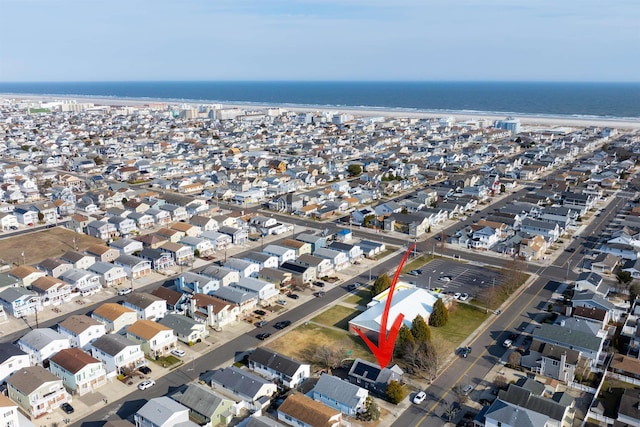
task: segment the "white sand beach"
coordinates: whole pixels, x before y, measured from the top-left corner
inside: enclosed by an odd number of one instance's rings
[[[68,99],[84,103],[92,103],[96,105],[140,106],[152,104],[165,104],[174,105],[178,104],[199,105],[216,103],[226,108],[253,109],[257,110],[272,107],[279,107],[289,111],[300,112],[328,111],[349,113],[356,117],[428,118],[452,117],[458,122],[470,120],[486,119],[491,121],[505,118],[505,115],[490,113],[437,112],[354,108],[344,107],[337,108],[316,106],[295,106],[279,104],[252,103],[233,103],[202,101],[186,101],[155,99],[121,99],[108,97],[49,95],[0,94],[0,99],[16,99],[27,100],[35,102]],[[517,118],[525,128],[554,128],[567,127],[571,128],[600,127],[607,127],[619,129],[640,130],[640,120],[631,120],[579,117],[565,117],[519,114],[512,114],[511,117]]]

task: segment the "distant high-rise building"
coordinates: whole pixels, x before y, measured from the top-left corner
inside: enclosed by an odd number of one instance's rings
[[[497,120],[494,125],[496,128],[508,130],[513,134],[519,133],[521,129],[521,125],[519,119],[511,117],[507,117],[506,119],[502,120]]]

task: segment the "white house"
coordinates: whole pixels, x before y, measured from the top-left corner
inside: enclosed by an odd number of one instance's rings
[[[37,364],[42,366],[43,362],[48,359],[61,350],[70,348],[70,342],[69,338],[49,328],[37,328],[28,332],[17,341],[17,345],[26,353],[30,355],[31,365]]]
[[[145,357],[140,345],[133,342],[121,335],[117,334],[111,334],[100,337],[91,344],[91,354],[105,366],[108,375],[115,375],[130,372],[146,364]]]
[[[4,382],[10,375],[20,369],[30,366],[30,358],[28,354],[20,349],[19,347],[11,343],[0,343],[0,382]]]
[[[123,303],[123,306],[132,310],[136,311],[139,320],[157,320],[163,318],[167,312],[167,307],[166,300],[151,294],[143,292],[132,292],[129,296]]]

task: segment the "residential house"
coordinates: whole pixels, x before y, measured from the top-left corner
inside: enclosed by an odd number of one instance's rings
[[[59,279],[48,276],[42,276],[36,280],[31,284],[31,288],[40,298],[42,306],[55,305],[60,305],[69,302],[71,299],[71,295],[72,289],[71,285]]]
[[[171,329],[156,322],[149,320],[138,320],[133,324],[126,328],[127,338],[133,342],[139,344],[144,353],[150,357],[157,358],[167,355],[177,346],[177,340]]]
[[[177,243],[167,242],[162,245],[158,248],[164,252],[171,254],[171,255],[176,265],[188,265],[192,263],[195,259],[194,248],[184,245]]]
[[[88,350],[92,342],[98,338],[106,334],[106,329],[104,324],[86,315],[72,315],[57,324],[57,331],[64,336],[68,337],[72,348],[77,347],[84,350]]]
[[[230,423],[236,410],[234,401],[223,396],[207,387],[197,383],[189,384],[185,390],[175,393],[170,397],[190,409],[190,419],[197,420],[202,425],[208,426],[227,425]]]
[[[528,233],[532,235],[542,235],[550,243],[556,242],[560,236],[561,230],[557,223],[547,222],[533,219],[529,218],[525,218],[522,222],[521,227],[521,232]]]
[[[188,300],[188,296],[180,292],[161,286],[152,291],[151,294],[157,297],[161,298],[166,301],[167,307],[168,312],[182,312]]]
[[[135,222],[135,228],[141,231],[153,228],[155,225],[155,221],[154,217],[150,215],[145,212],[132,212],[127,215],[127,218]]]
[[[57,278],[67,271],[73,268],[73,264],[67,261],[57,258],[46,258],[37,265],[37,268],[43,271],[48,275],[52,277]]]
[[[187,294],[200,293],[209,294],[215,291],[221,287],[221,282],[219,279],[201,274],[190,272],[183,272],[173,281],[179,291]]]
[[[282,265],[278,268],[282,271],[289,274],[293,282],[297,285],[302,286],[305,284],[310,283],[316,279],[316,269],[297,263],[295,260],[282,263]]]
[[[105,368],[101,362],[87,353],[78,348],[64,349],[51,357],[49,369],[53,374],[62,379],[65,386],[74,394],[83,395],[94,391],[107,383],[107,377]]]
[[[543,324],[533,332],[533,340],[563,348],[580,352],[580,356],[589,362],[589,366],[593,368],[604,361],[605,354],[602,350],[605,337],[600,337],[592,333],[579,330],[572,330],[561,325],[549,324]]]
[[[59,258],[70,263],[73,265],[73,268],[79,268],[86,269],[90,267],[96,262],[95,257],[75,251],[67,251]]]
[[[199,274],[206,276],[218,281],[220,287],[228,286],[232,283],[235,283],[239,281],[240,276],[238,271],[231,270],[227,268],[221,267],[215,265],[210,265],[204,268]]]
[[[94,257],[99,261],[106,263],[110,263],[114,261],[120,254],[118,250],[105,245],[92,245],[85,249],[85,253]]]
[[[88,271],[98,276],[100,285],[106,288],[119,286],[127,281],[127,274],[123,267],[114,265],[115,264],[99,261],[88,268]]]
[[[100,276],[87,270],[74,268],[62,274],[60,278],[70,285],[73,291],[77,291],[83,296],[93,295],[99,291],[102,287]]]
[[[244,370],[235,366],[232,366],[217,370],[210,374],[208,379],[212,388],[234,397],[236,401],[241,400],[245,402],[247,409],[254,410],[259,410],[264,409],[270,404],[270,399],[277,391],[277,387],[274,383],[252,373]]]
[[[133,416],[136,427],[196,427],[199,425],[189,420],[189,409],[183,405],[166,396],[149,399]]]
[[[127,308],[120,304],[114,303],[104,303],[92,312],[91,317],[104,324],[107,332],[110,333],[124,333],[125,329],[137,321],[137,313],[134,309]]]
[[[7,379],[8,396],[12,401],[16,403],[28,414],[35,419],[45,414],[53,412],[63,404],[69,402],[71,399],[64,386],[62,380],[39,365],[21,369],[17,371]]]
[[[364,411],[366,400],[369,394],[367,390],[350,383],[339,378],[328,374],[322,374],[310,393],[310,395],[314,400],[318,401],[347,415],[354,417],[359,413]]]
[[[223,327],[238,320],[240,313],[240,308],[236,305],[205,294],[197,293],[190,298],[188,306],[187,314],[194,319],[216,330],[220,330]]]
[[[0,291],[0,304],[4,312],[8,313],[16,318],[22,318],[34,314],[38,311],[42,311],[42,304],[40,298],[37,294],[22,287],[9,287]]]
[[[244,290],[235,288],[231,286],[222,287],[212,293],[212,296],[232,304],[238,306],[241,312],[245,312],[254,308],[258,303],[258,295],[255,293],[251,293]]]
[[[29,287],[37,279],[46,275],[46,273],[36,268],[29,265],[21,265],[10,270],[9,273],[10,276],[15,278],[21,282],[23,287]]]
[[[310,365],[302,363],[288,357],[272,351],[263,347],[258,347],[248,356],[248,365],[250,369],[259,374],[285,386],[292,389],[297,388],[302,382],[306,378],[310,377]]]
[[[233,245],[241,245],[246,243],[248,239],[248,232],[246,229],[227,226],[221,226],[218,230],[219,233],[227,235],[231,237]]]
[[[178,231],[183,233],[184,237],[198,237],[202,233],[202,229],[195,225],[188,223],[181,222],[177,222],[170,225],[170,229]]]
[[[349,261],[353,263],[357,262],[363,258],[363,253],[359,245],[350,244],[342,242],[333,242],[328,246],[328,250],[329,249],[337,251],[342,252],[348,255]]]
[[[522,239],[519,248],[519,255],[523,258],[528,261],[535,260],[539,260],[543,258],[546,251],[549,245],[542,235],[537,235],[532,238]]]
[[[129,296],[122,304],[124,307],[136,311],[138,320],[158,320],[164,317],[167,312],[167,305],[165,300],[152,294],[144,292],[132,292]]]
[[[136,221],[132,218],[119,216],[112,216],[108,218],[107,222],[114,225],[117,231],[120,236],[127,236],[133,233],[138,233],[139,231]]]
[[[129,373],[146,363],[144,355],[140,345],[132,342],[122,335],[116,334],[109,334],[101,337],[92,342],[90,349],[92,355],[104,365],[108,376]]]
[[[141,241],[129,238],[123,238],[121,239],[115,240],[108,245],[113,248],[119,251],[120,254],[132,255],[143,250],[144,246]]]
[[[358,386],[366,389],[380,397],[386,396],[386,391],[388,384],[392,381],[402,382],[404,372],[397,364],[389,368],[385,367],[381,369],[379,365],[357,358],[352,364],[348,374],[348,380],[352,383]]]
[[[251,251],[243,254],[244,259],[258,265],[260,270],[264,268],[277,268],[279,264],[279,260],[277,256],[267,254],[263,252]]]
[[[4,382],[7,378],[15,372],[31,365],[30,357],[27,353],[23,351],[17,346],[12,343],[0,343],[0,382]]]
[[[224,264],[225,268],[239,272],[239,277],[256,277],[260,269],[259,264],[244,259],[234,258],[229,258]]]
[[[329,275],[333,272],[333,265],[330,259],[305,254],[298,257],[295,261],[296,264],[312,268],[315,270],[315,276],[319,278]]]
[[[110,241],[118,236],[117,228],[113,224],[103,221],[95,220],[88,223],[85,228],[85,233],[90,236],[95,237],[104,241]]]
[[[321,258],[327,259],[331,262],[333,270],[338,271],[342,270],[350,266],[349,257],[346,253],[326,248],[319,248],[314,251],[313,256]]]
[[[198,215],[194,215],[189,219],[189,223],[195,226],[199,227],[202,232],[207,231],[218,231],[218,222],[214,219],[209,217]]]
[[[18,405],[12,401],[4,395],[0,395],[0,425],[12,427],[14,426],[19,427],[35,427],[35,425],[27,421],[26,417],[23,416],[18,410]]]
[[[156,248],[146,247],[136,255],[140,258],[151,262],[151,268],[155,271],[161,272],[175,265],[175,262],[171,253]]]
[[[192,345],[205,339],[210,334],[206,325],[191,318],[178,314],[168,314],[157,322],[160,324],[172,329],[178,340],[188,345]]]
[[[603,283],[603,277],[593,272],[581,272],[578,276],[575,282],[575,291],[586,291],[597,292],[601,294],[606,296],[607,292],[602,293],[599,289]],[[608,292],[608,286],[607,289]]]
[[[328,243],[327,242],[327,238],[324,236],[317,235],[305,233],[301,233],[296,236],[296,240],[297,240],[311,244],[312,254],[319,248],[326,248]]]
[[[231,236],[221,233],[217,231],[206,231],[201,234],[200,237],[210,240],[212,244],[215,251],[224,250],[230,246],[231,246],[233,241]]]
[[[241,277],[238,282],[230,285],[231,288],[234,288],[246,293],[255,295],[260,303],[267,304],[280,293],[279,292],[273,283],[263,281],[258,279],[247,277]]]
[[[123,254],[119,256],[115,261],[114,259],[114,264],[123,268],[127,274],[127,277],[134,279],[137,279],[146,276],[151,273],[151,262],[136,256]]]
[[[186,236],[179,241],[179,245],[180,244],[191,247],[194,254],[200,257],[203,257],[212,255],[215,249],[212,242],[206,238],[196,237],[192,237]]]
[[[70,342],[69,338],[49,328],[37,328],[31,330],[21,337],[17,342],[20,349],[30,355],[31,365],[43,365],[45,361],[61,350],[70,348]]]
[[[328,427],[339,427],[343,425],[342,418],[342,413],[320,402],[318,402],[302,394],[296,393],[288,396],[278,408],[278,420],[284,422],[289,425],[304,427],[315,427],[319,426]]]

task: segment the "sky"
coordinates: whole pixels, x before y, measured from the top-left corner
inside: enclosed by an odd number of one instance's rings
[[[640,81],[640,0],[218,0],[0,0],[0,81],[177,81],[196,80],[219,81],[547,81]]]

